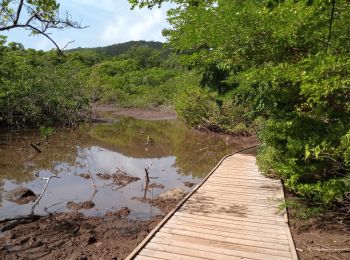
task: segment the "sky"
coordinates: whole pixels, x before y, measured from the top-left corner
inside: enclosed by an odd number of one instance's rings
[[[166,12],[171,6],[165,5],[160,8],[154,8],[153,10],[143,9],[137,9],[131,10],[127,0],[59,0],[61,13],[68,11],[74,20],[80,22],[82,26],[90,26],[83,30],[76,29],[69,29],[62,31],[51,31],[51,37],[57,42],[60,47],[64,47],[68,42],[73,41],[67,48],[104,46],[134,40],[160,41],[164,42],[165,40],[161,33],[161,30],[169,26],[166,20]],[[7,42],[20,42],[27,48],[46,50],[54,48],[53,44],[43,36],[29,36],[29,31],[21,29],[16,29],[2,34],[8,37]]]

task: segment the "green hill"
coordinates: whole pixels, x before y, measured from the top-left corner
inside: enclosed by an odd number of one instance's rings
[[[117,56],[126,52],[132,47],[137,46],[148,46],[154,49],[160,49],[164,46],[162,42],[150,41],[130,41],[128,42],[115,44],[103,47],[85,48],[77,48],[68,50],[65,52],[86,51],[95,51],[99,52],[104,53],[110,56]]]

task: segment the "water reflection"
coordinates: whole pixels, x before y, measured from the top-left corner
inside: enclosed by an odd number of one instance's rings
[[[82,210],[84,214],[97,216],[103,215],[109,210],[117,209],[126,206],[131,209],[133,218],[147,218],[160,213],[159,209],[152,207],[147,203],[132,198],[145,198],[150,199],[171,188],[180,187],[188,191],[183,182],[192,182],[197,183],[204,177],[223,155],[241,148],[237,146],[227,145],[223,139],[217,136],[194,132],[186,128],[180,121],[147,121],[128,118],[121,118],[116,124],[98,124],[82,127],[75,131],[67,130],[59,130],[49,139],[49,143],[43,142],[36,131],[26,131],[19,133],[1,132],[0,138],[0,218],[30,213],[31,204],[20,206],[3,198],[5,192],[19,186],[23,186],[31,189],[38,195],[46,183],[40,178],[57,174],[60,178],[51,180],[50,185],[35,211],[38,215],[53,212],[71,211],[65,207],[68,201],[82,202],[91,199],[95,204],[95,208]],[[141,179],[124,186],[117,186],[112,180],[99,178],[97,174],[115,174],[119,169]],[[159,184],[145,190],[145,181],[144,170],[152,161],[151,183]],[[85,179],[80,175],[91,173],[98,189],[95,193],[90,179]],[[29,142],[38,143],[42,153],[38,153],[28,145]]]

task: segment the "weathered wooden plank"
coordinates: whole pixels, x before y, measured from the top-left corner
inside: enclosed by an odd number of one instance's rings
[[[229,228],[233,228],[236,227],[233,221],[235,221],[238,223],[248,223],[255,224],[253,223],[264,224],[268,224],[276,226],[280,226],[282,230],[283,229],[285,228],[287,224],[282,221],[273,221],[261,219],[257,219],[241,217],[235,217],[230,220],[226,220],[215,222],[216,218],[209,218],[202,215],[197,214],[195,215],[192,214],[191,216],[183,216],[174,215],[173,221],[174,219],[174,221],[178,220],[192,222],[202,224],[210,224],[212,225],[221,224],[221,226]],[[226,224],[230,224],[229,226]]]
[[[244,259],[252,259],[250,258],[243,257],[245,258],[243,258],[235,256],[230,255],[232,256],[225,255],[221,253],[211,252],[198,250],[197,248],[189,248],[170,245],[165,244],[163,243],[159,243],[153,240],[151,244],[150,242],[146,247],[146,249],[156,250],[164,252],[171,253],[179,255],[184,255],[194,257],[199,257],[202,259],[217,259],[228,260],[233,259],[231,260]]]
[[[165,244],[172,245],[185,248],[195,248],[202,251],[207,252],[214,252],[228,256],[244,257],[248,258],[266,260],[284,260],[291,259],[286,257],[280,256],[268,255],[270,254],[257,253],[241,251],[235,249],[222,243],[220,244],[216,244],[209,240],[193,239],[187,237],[174,235],[166,236],[163,234],[156,236],[153,241],[160,244]]]
[[[213,213],[223,215],[230,215],[243,216],[246,214],[258,215],[265,216],[269,216],[277,213],[277,210],[270,208],[272,209],[266,208],[267,209],[251,207],[248,205],[243,206],[239,205],[234,206],[230,207],[223,207],[219,205],[215,206],[202,205],[192,206],[195,204],[191,204],[187,205],[183,205],[180,209],[191,213],[198,212],[210,214]]]
[[[209,225],[203,226],[198,226],[192,223],[190,223],[182,221],[172,221],[167,223],[164,227],[167,228],[172,229],[176,229],[188,231],[192,231],[204,234],[213,234],[222,236],[235,238],[254,241],[263,241],[265,242],[278,244],[285,245],[289,245],[289,241],[286,239],[275,239],[269,238],[264,236],[263,233],[256,233],[253,235],[249,234],[245,234],[234,232],[234,230],[227,229],[225,230],[221,230],[217,228],[212,228],[211,229]],[[286,238],[288,237],[283,237]]]
[[[277,239],[285,238],[286,237],[286,233],[284,232],[280,232],[272,233],[264,231],[260,231],[255,227],[253,226],[253,222],[251,223],[253,227],[251,230],[247,229],[246,230],[246,226],[241,226],[229,223],[216,222],[205,220],[198,219],[198,218],[194,219],[190,219],[183,217],[181,218],[175,218],[168,222],[169,223],[173,224],[174,223],[180,225],[183,223],[185,225],[209,228],[209,229],[220,230],[228,232],[232,232],[236,234],[259,235],[270,237]],[[282,230],[286,227],[281,226],[280,230]],[[248,222],[243,222],[246,223]]]
[[[141,257],[142,256],[146,256],[154,258],[158,258],[170,260],[199,260],[204,259],[199,257],[194,257],[178,254],[171,253],[145,248],[140,252]]]
[[[162,232],[173,234],[177,234],[186,236],[202,238],[216,241],[227,242],[232,244],[241,245],[251,246],[261,248],[270,249],[289,252],[289,246],[285,245],[270,243],[263,241],[256,241],[243,239],[239,239],[231,237],[224,236],[209,232],[205,233],[204,232],[200,233],[195,231],[190,231],[173,228],[169,228],[165,226],[162,228]]]
[[[292,253],[284,250],[273,249],[255,246],[236,243],[231,243],[228,238],[225,242],[225,238],[219,239],[212,239],[212,237],[206,237],[202,235],[202,237],[199,233],[198,235],[194,234],[189,236],[190,235],[182,234],[185,232],[170,233],[162,231],[161,231],[157,233],[157,236],[162,237],[168,237],[174,235],[180,236],[183,237],[183,241],[189,242],[194,240],[196,241],[201,240],[205,240],[209,243],[213,245],[221,245],[225,247],[241,251],[258,253],[265,254],[276,255],[274,256],[290,257]]]
[[[258,199],[277,200],[282,200],[284,199],[284,195],[282,198],[282,195],[274,196],[262,196],[256,193],[252,193],[236,192],[226,192],[218,190],[214,191],[208,190],[202,190],[198,191],[193,195],[198,194],[206,194],[218,197],[226,198],[228,199],[238,197],[250,199]]]
[[[272,220],[278,219],[282,220],[286,222],[284,218],[280,215],[277,214],[265,216],[260,214],[255,214],[246,212],[241,214],[219,214],[216,212],[207,212],[189,211],[185,209],[181,208],[179,209],[178,209],[176,214],[180,213],[196,215],[196,219],[197,218],[199,218],[197,216],[210,217],[214,218],[213,221],[215,221],[215,219],[222,220],[230,221],[234,221],[236,217],[239,217],[246,218],[248,222],[249,219],[258,219],[256,220],[263,219],[274,219]]]
[[[232,196],[225,196],[217,193],[213,193],[211,196],[209,193],[197,193],[193,195],[192,195],[190,199],[198,199],[203,200],[203,203],[207,201],[210,201],[226,203],[237,203],[239,202],[244,203],[248,203],[264,205],[276,205],[276,206],[280,205],[283,200],[281,199],[273,199],[254,197],[240,196],[236,195],[231,197]]]
[[[146,256],[138,255],[135,257],[135,260],[148,260],[161,259],[165,259],[163,258],[158,258]]]
[[[261,202],[251,201],[238,198],[234,198],[231,200],[223,200],[216,198],[210,198],[202,196],[193,196],[188,200],[189,204],[196,203],[201,203],[205,205],[209,205],[209,206],[214,204],[217,205],[227,206],[238,205],[247,205],[257,207],[266,208],[273,207],[275,210],[279,203],[275,202],[267,202],[269,201]]]

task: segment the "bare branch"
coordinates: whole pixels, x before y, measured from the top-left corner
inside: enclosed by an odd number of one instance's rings
[[[17,6],[15,10],[6,12],[5,16],[3,10],[1,10],[0,16],[4,21],[0,27],[0,31],[7,31],[16,28],[21,28],[29,30],[34,34],[42,35],[52,42],[56,48],[59,54],[64,55],[63,50],[72,42],[68,42],[63,48],[60,48],[53,38],[49,35],[51,34],[47,31],[51,29],[63,30],[69,28],[80,29],[84,29],[89,26],[81,26],[81,24],[72,20],[71,16],[67,11],[65,16],[61,17],[58,10],[58,7],[54,7],[50,10],[43,10],[39,8],[34,4],[28,4],[29,1],[19,0]],[[21,21],[21,17],[28,17],[26,21]],[[26,10],[26,14],[23,14],[24,10]]]
[[[36,201],[33,205],[31,211],[31,215],[34,215],[34,210],[36,206],[37,206],[44,194],[48,186],[51,179],[54,178],[61,178],[55,175],[54,176],[46,177],[42,178],[42,179],[47,181],[44,187],[44,188],[40,194]]]
[[[17,10],[16,17],[13,23],[15,24],[13,25],[17,25],[17,24],[19,20],[23,5],[24,0],[20,0]]]

